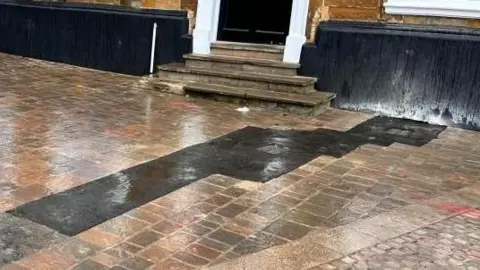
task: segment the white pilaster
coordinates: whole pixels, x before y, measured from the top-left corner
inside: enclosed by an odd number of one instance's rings
[[[214,14],[215,2],[218,0],[198,0],[197,9],[195,28],[193,32],[193,53],[198,54],[210,54],[210,47],[212,31],[212,22]]]
[[[221,0],[214,0],[213,12],[211,30],[210,41],[214,43],[217,39],[218,30],[218,26],[220,14]]]
[[[301,54],[302,48],[306,41],[306,27],[308,12],[309,4],[309,0],[293,0],[292,10],[290,22],[289,35],[287,36],[286,43],[283,60],[284,62],[299,63]]]

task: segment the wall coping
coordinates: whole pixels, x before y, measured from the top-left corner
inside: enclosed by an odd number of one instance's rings
[[[410,15],[433,16],[458,18],[480,18],[480,2],[476,1],[468,0],[426,0],[421,1],[417,0],[388,0],[388,2],[384,4],[386,14],[401,15]]]
[[[187,11],[183,10],[152,9],[130,7],[117,5],[96,4],[84,3],[68,3],[32,1],[26,0],[0,0],[0,5],[4,5],[13,6],[34,8],[60,10],[65,10],[89,12],[105,12],[117,14],[134,15],[139,15],[161,17],[177,18],[186,19],[187,15]]]
[[[416,37],[436,39],[443,39],[465,41],[480,41],[480,29],[469,28],[465,27],[444,26],[432,25],[393,23],[371,22],[334,21],[327,21],[319,24],[316,36],[316,44],[322,33],[320,32],[329,32],[331,31],[338,32],[359,33],[375,35],[392,35]]]

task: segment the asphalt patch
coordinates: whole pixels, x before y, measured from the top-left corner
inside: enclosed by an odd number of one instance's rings
[[[395,142],[417,146],[425,145],[447,127],[408,120],[383,117],[375,117],[345,132],[325,129],[319,129],[311,131],[285,130],[277,130],[254,127],[247,127],[207,142],[185,148],[169,155],[124,170],[63,192],[57,193],[20,206],[10,211],[13,215],[27,219],[51,228],[63,234],[72,236],[122,214],[191,183],[213,174],[221,174],[239,179],[261,182],[265,182],[289,172],[321,155],[327,155],[339,158],[366,143],[387,146]]]

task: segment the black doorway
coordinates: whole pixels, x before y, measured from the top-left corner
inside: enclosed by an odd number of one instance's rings
[[[292,0],[222,0],[221,4],[218,35],[218,40],[251,43],[274,44],[284,44],[288,34],[289,28],[292,5]]]

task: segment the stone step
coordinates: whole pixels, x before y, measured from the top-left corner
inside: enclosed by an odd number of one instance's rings
[[[186,66],[192,68],[201,68],[221,70],[230,70],[250,72],[279,75],[295,76],[300,65],[298,64],[282,62],[282,61],[264,59],[248,58],[224,55],[209,55],[189,54],[183,56],[186,61]]]
[[[253,44],[245,43],[217,41],[211,44],[211,50],[212,54],[217,55],[226,55],[231,56],[251,58],[260,59],[266,59],[273,60],[282,61],[283,57],[284,50],[284,46],[278,45]]]
[[[177,80],[183,80],[187,82],[193,82],[219,84],[227,86],[253,88],[282,92],[299,93],[307,93],[315,91],[314,89],[314,85],[317,80],[316,78],[297,76],[285,76],[237,71],[224,70],[224,71],[209,69],[189,68],[182,64],[178,63],[171,63],[173,64],[162,65],[158,67],[159,70],[157,74],[158,77]]]
[[[184,88],[185,92],[195,96],[209,97],[219,101],[233,102],[238,103],[245,102],[253,106],[259,106],[273,108],[278,108],[292,113],[306,115],[314,116],[321,113],[330,106],[330,102],[336,95],[332,93],[320,92],[312,92],[307,94],[285,93],[273,91],[248,88],[230,87],[212,84],[191,83],[185,85]]]

